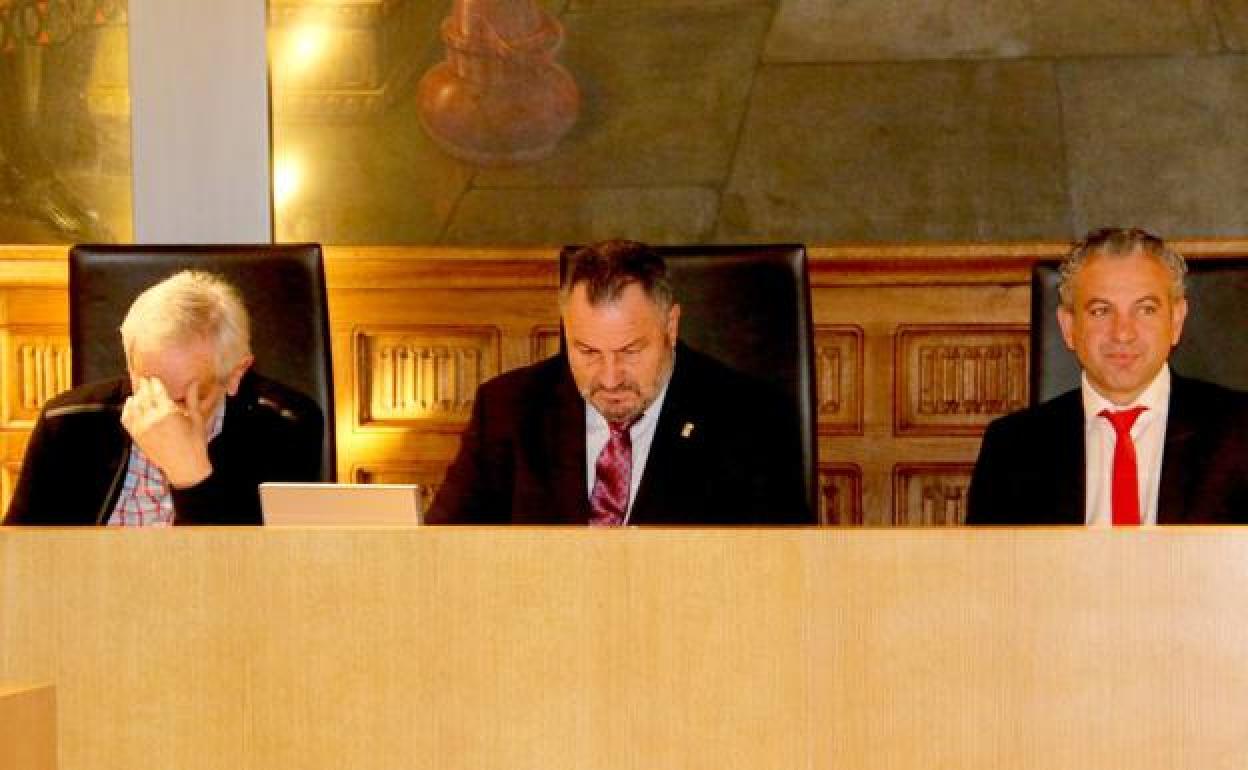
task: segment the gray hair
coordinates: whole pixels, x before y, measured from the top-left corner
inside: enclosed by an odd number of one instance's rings
[[[1061,306],[1070,310],[1073,304],[1073,281],[1082,268],[1094,257],[1124,257],[1138,255],[1152,258],[1168,270],[1172,280],[1170,292],[1172,301],[1178,301],[1185,296],[1185,276],[1188,268],[1183,257],[1168,246],[1163,239],[1141,228],[1103,228],[1091,232],[1074,246],[1061,264],[1058,288]]]
[[[591,306],[616,301],[627,286],[637,284],[664,315],[674,304],[674,294],[663,258],[648,245],[640,242],[620,239],[611,239],[583,246],[571,255],[568,266],[561,280],[560,293],[560,306],[565,306],[577,284],[585,284],[588,300]]]
[[[185,269],[141,292],[131,306],[120,328],[125,353],[128,363],[136,348],[159,351],[206,340],[214,345],[216,376],[223,381],[238,363],[250,354],[249,318],[239,292],[218,275]]]

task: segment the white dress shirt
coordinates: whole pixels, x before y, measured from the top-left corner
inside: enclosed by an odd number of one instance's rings
[[[1098,415],[1103,410],[1119,411],[1139,406],[1147,407],[1136,419],[1130,431],[1136,450],[1141,525],[1156,526],[1161,470],[1171,384],[1171,375],[1167,364],[1133,403],[1123,406],[1113,404],[1094,390],[1084,372],[1081,387],[1085,421],[1085,521],[1090,526],[1112,526],[1112,472],[1116,433],[1108,419]]]
[[[624,524],[628,524],[632,506],[637,494],[670,380],[670,375],[653,402],[630,428],[632,462],[628,503]],[[586,401],[585,418],[586,442],[587,497],[591,496],[596,479],[596,462],[611,435],[607,419]]]

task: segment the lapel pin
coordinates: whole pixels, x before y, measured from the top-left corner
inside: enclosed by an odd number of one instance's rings
[[[685,422],[681,430],[680,434],[682,438],[689,438],[693,434],[695,426],[692,422]]]

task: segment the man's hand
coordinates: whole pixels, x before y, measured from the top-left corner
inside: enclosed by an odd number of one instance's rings
[[[179,407],[169,396],[162,382],[153,376],[137,379],[134,393],[126,401],[122,409],[121,421],[135,443],[153,464],[160,468],[171,485],[179,488],[191,486],[203,480],[213,472],[208,455],[204,423],[200,407],[198,382],[193,382],[186,391],[187,408]]]

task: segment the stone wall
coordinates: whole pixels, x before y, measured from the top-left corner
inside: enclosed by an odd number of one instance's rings
[[[412,97],[400,91],[383,112],[357,118],[276,115],[275,152],[301,152],[307,183],[277,213],[279,237],[345,243],[553,244],[622,234],[657,241],[861,241],[1067,239],[1104,224],[1140,224],[1172,237],[1235,236],[1248,231],[1248,0],[773,0],[566,0],[544,4],[566,31],[558,59],[575,77],[582,96],[581,118],[548,159],[505,168],[480,168],[451,158],[423,134]],[[412,80],[444,55],[435,15],[421,2],[422,49]]]

